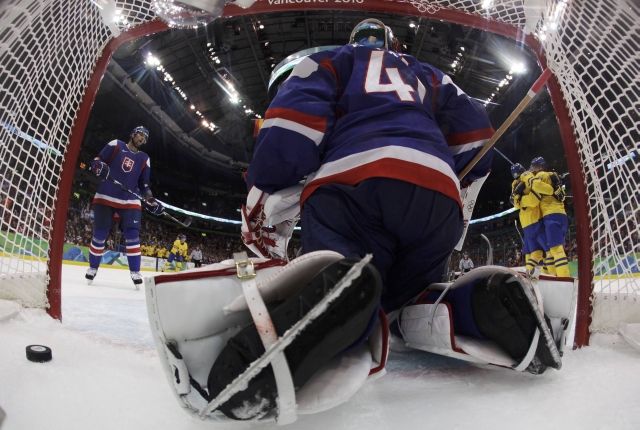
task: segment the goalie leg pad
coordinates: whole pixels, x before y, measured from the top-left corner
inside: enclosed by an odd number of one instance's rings
[[[491,339],[499,345],[511,356],[518,361],[523,359],[528,350],[536,328],[536,322],[522,289],[516,285],[517,281],[507,274],[496,274],[488,279],[485,285],[481,285],[475,289],[472,298],[473,315],[480,331],[487,338]]]
[[[401,314],[401,327],[405,341],[412,347],[451,356],[469,361],[488,363],[536,374],[541,373],[548,367],[559,369],[561,365],[560,354],[550,328],[549,319],[544,315],[540,295],[527,279],[508,269],[496,266],[487,266],[473,270],[452,284],[435,284],[429,287],[426,294],[414,305],[406,307]]]
[[[553,338],[549,319],[542,312],[530,284],[518,276],[507,272],[493,274],[486,281],[473,291],[473,309],[476,322],[484,336],[494,341],[512,357],[519,362],[524,360],[530,349],[537,330],[541,331],[537,344],[534,357],[526,369],[532,373],[542,373],[548,367],[560,368],[559,353],[554,342],[548,344],[547,340]]]
[[[296,389],[302,387],[323,364],[358,341],[364,341],[363,333],[369,328],[379,305],[382,287],[380,277],[375,268],[368,264],[352,286],[347,289],[286,348],[285,353]],[[214,398],[255,360],[264,353],[264,347],[255,326],[251,325],[242,330],[230,340],[217,358],[209,374],[208,387],[210,398]],[[314,278],[297,294],[287,299],[272,310],[271,315],[276,330],[280,336],[320,301],[357,260],[344,259],[328,267]],[[232,419],[254,419],[264,417],[276,408],[277,389],[271,367],[267,367],[250,382],[248,388],[236,394],[219,409]]]

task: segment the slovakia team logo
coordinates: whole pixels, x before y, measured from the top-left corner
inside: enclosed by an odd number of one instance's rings
[[[129,171],[130,173],[133,168],[135,163],[134,160],[131,159],[127,157],[125,157],[122,162],[122,169],[123,171],[128,173]]]

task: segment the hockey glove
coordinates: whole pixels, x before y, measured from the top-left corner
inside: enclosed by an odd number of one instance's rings
[[[299,218],[299,200],[302,186],[298,185],[278,191],[271,195],[265,193],[256,187],[252,187],[248,195],[246,204],[241,208],[242,222],[242,239],[246,246],[259,257],[266,258],[273,258],[287,260],[287,249],[289,241]]]
[[[158,201],[153,197],[148,197],[141,202],[145,210],[154,215],[159,216],[163,214],[165,210],[164,206]]]
[[[109,174],[109,166],[105,163],[102,161],[98,159],[94,159],[91,163],[91,170],[98,178],[103,179],[103,180],[108,178]]]
[[[519,196],[517,197],[522,197],[524,193],[526,186],[524,182],[520,182],[514,187],[513,194]]]
[[[565,187],[564,185],[560,185],[559,187],[554,190],[554,197],[560,202],[564,202],[566,198],[566,194]]]

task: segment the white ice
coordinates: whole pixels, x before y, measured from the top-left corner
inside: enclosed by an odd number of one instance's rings
[[[173,396],[160,366],[147,321],[143,290],[135,291],[126,271],[102,268],[91,287],[83,279],[84,267],[65,265],[63,269],[63,321],[59,323],[38,310],[22,310],[14,317],[0,322],[0,407],[7,413],[0,430],[145,430],[235,429],[251,427],[245,423],[214,423],[197,420],[183,411]],[[324,413],[300,417],[298,421],[284,428],[309,430],[348,429],[539,429],[640,429],[640,353],[616,336],[593,337],[591,347],[566,351],[562,369],[537,376],[505,370],[484,369],[454,360],[418,351],[391,354],[387,375],[369,383],[348,403]],[[53,349],[53,361],[46,363],[32,363],[25,358],[25,347],[30,344],[45,344]],[[278,426],[269,424],[257,427],[274,428]]]

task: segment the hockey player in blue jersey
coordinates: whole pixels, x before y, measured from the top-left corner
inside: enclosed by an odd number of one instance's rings
[[[147,128],[140,126],[133,129],[127,143],[117,139],[109,142],[91,162],[91,171],[103,180],[98,187],[92,203],[94,215],[92,240],[90,246],[89,262],[90,266],[85,276],[89,283],[93,281],[99,268],[107,237],[111,229],[113,216],[116,212],[120,218],[121,227],[125,240],[127,257],[132,281],[137,288],[142,282],[140,271],[141,257],[139,236],[142,206],[151,213],[158,215],[164,211],[163,205],[154,199],[149,185],[150,179],[150,163],[148,155],[139,149],[147,142],[149,135]],[[122,188],[130,190],[145,197],[143,202]],[[108,180],[112,178],[123,185],[122,187]]]
[[[312,323],[309,332],[317,331],[318,338],[289,346],[287,357],[295,386],[300,387],[326,359],[367,338],[380,305],[385,312],[394,312],[418,295],[430,283],[441,280],[449,256],[463,231],[459,173],[494,131],[484,109],[461,90],[445,73],[395,49],[398,43],[388,26],[376,19],[368,19],[355,26],[348,45],[310,55],[298,63],[280,89],[266,112],[246,178],[249,191],[246,204],[242,209],[242,234],[245,244],[258,255],[267,258],[286,258],[286,246],[301,208],[303,254],[318,250],[334,250],[348,258],[329,268],[302,291],[301,296],[286,301],[271,313],[279,333],[295,323],[353,263],[367,254],[373,254],[372,263],[330,309]],[[228,342],[210,372],[208,388],[212,398],[264,350],[254,327],[248,327]],[[227,416],[240,419],[260,416],[276,407],[274,381],[269,372],[262,372],[252,383],[220,408]],[[463,182],[464,186],[488,173],[492,161],[491,152],[477,164]],[[256,406],[250,414],[238,413],[242,405]]]

